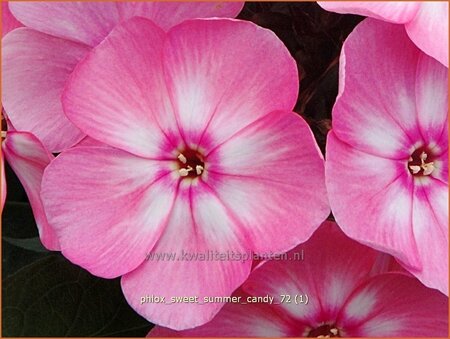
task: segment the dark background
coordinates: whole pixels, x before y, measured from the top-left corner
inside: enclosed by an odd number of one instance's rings
[[[2,337],[35,336],[73,336],[144,337],[153,325],[134,312],[126,302],[120,290],[120,278],[109,280],[96,277],[66,260],[59,252],[48,252],[40,243],[32,211],[25,193],[20,183],[10,168],[6,165],[7,190],[7,199],[2,218]],[[295,111],[305,118],[311,127],[320,148],[324,153],[326,135],[331,126],[331,111],[338,89],[338,76],[339,56],[343,41],[355,26],[363,19],[359,16],[334,14],[324,11],[315,3],[310,2],[294,3],[247,3],[238,18],[252,21],[275,32],[288,48],[298,65],[300,80],[300,92]]]

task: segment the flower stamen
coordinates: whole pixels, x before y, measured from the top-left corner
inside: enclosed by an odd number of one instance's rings
[[[204,169],[203,166],[199,165],[197,165],[196,168],[196,173],[197,175],[201,175],[201,173],[202,173]]]
[[[190,166],[186,167],[188,168],[183,168],[179,169],[179,172],[182,177],[188,176],[191,171],[193,171],[193,168]]]
[[[338,328],[333,325],[324,324],[316,328],[311,330],[307,335],[307,337],[325,338],[329,338],[340,337],[340,333]]]
[[[434,170],[435,169],[433,161],[427,163],[426,160],[428,159],[428,155],[426,152],[422,151],[420,154],[419,158],[420,160],[420,164],[415,163],[408,166],[412,174],[418,174],[422,169],[423,171],[423,175],[426,176],[430,175]],[[410,157],[408,161],[413,162],[413,157]]]
[[[183,152],[180,152],[177,157],[178,161],[178,172],[181,177],[189,177],[194,178],[200,176],[204,172],[205,168],[204,158],[203,158],[202,154],[197,151],[194,151],[190,149],[184,149]]]
[[[185,164],[187,163],[187,159],[184,155],[180,153],[177,158],[178,158],[178,159],[181,163]]]

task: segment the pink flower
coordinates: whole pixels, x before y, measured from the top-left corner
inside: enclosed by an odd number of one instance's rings
[[[92,48],[102,41],[116,24],[134,16],[142,16],[150,19],[165,30],[189,18],[216,16],[235,17],[243,6],[243,2],[218,3],[198,2],[200,3],[130,2],[38,2],[12,2],[9,7],[16,18],[27,26],[5,36],[2,43],[2,57],[3,105],[16,130],[33,132],[51,152],[59,152],[79,142],[86,136],[63,114],[60,98],[67,79],[77,64]]]
[[[54,231],[49,225],[41,201],[40,195],[42,176],[45,169],[54,157],[49,153],[38,139],[32,133],[15,131],[9,123],[8,128],[8,132],[4,141],[2,141],[2,207],[6,196],[6,182],[4,179],[4,156],[20,180],[26,192],[30,202],[39,232],[39,235],[42,243],[48,250],[59,250],[59,244]]]
[[[448,83],[447,68],[423,53],[412,44],[402,27],[368,18],[351,33],[344,45],[341,57],[341,73],[339,94],[333,110],[333,129],[328,137],[327,146],[326,179],[331,207],[336,220],[346,234],[358,241],[393,255],[402,262],[405,268],[419,278],[426,286],[437,288],[444,293],[448,293]]]
[[[323,158],[304,119],[291,112],[298,94],[298,75],[295,61],[274,33],[248,22],[228,19],[195,20],[187,21],[165,32],[145,18],[134,18],[120,25],[78,65],[71,77],[62,98],[65,114],[87,135],[112,147],[94,147],[74,148],[61,153],[45,171],[42,187],[43,202],[51,225],[55,228],[63,253],[68,259],[101,277],[111,278],[123,275],[122,288],[129,303],[137,312],[153,322],[177,329],[189,328],[208,322],[223,304],[200,305],[187,303],[168,304],[171,297],[230,295],[249,275],[252,260],[196,260],[194,256],[214,250],[222,258],[228,254],[283,252],[306,240],[329,213],[324,182]],[[150,252],[159,255],[177,254],[178,260],[144,260]],[[141,302],[147,294],[166,298],[166,304]]]
[[[210,323],[196,328],[178,332],[157,326],[149,332],[148,337],[338,337],[435,337],[448,335],[448,299],[439,292],[425,287],[416,279],[406,274],[396,271],[391,259],[386,260],[385,255],[349,239],[339,229],[335,223],[325,222],[307,242],[289,252],[283,260],[271,260],[256,268],[241,288],[234,293],[235,299],[227,304]],[[252,303],[254,297],[267,297],[259,302]],[[271,304],[269,297],[274,298]]]
[[[427,54],[435,58],[448,68],[448,42],[449,38],[448,33],[449,29],[448,24],[449,19],[448,14],[448,1],[417,1],[413,2],[405,1],[391,2],[393,1],[379,2],[374,2],[366,1],[362,2],[354,1],[319,1],[318,4],[323,8],[327,10],[339,13],[348,13],[357,14],[374,18],[393,23],[404,24],[407,34],[418,47]]]

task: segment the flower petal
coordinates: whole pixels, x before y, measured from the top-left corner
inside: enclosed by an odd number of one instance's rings
[[[46,35],[27,28],[21,28],[13,31],[2,39],[2,101],[9,118],[17,130],[31,132],[41,140],[46,148],[52,152],[58,152],[75,144],[83,138],[83,133],[74,126],[63,114],[60,98],[65,82],[75,66],[86,54],[89,50],[86,46]]]
[[[430,176],[431,177],[440,181],[443,183],[448,185],[448,176],[449,178],[448,171],[449,162],[448,159],[448,144],[442,149],[442,154],[441,154],[435,158],[433,162],[434,164],[434,170]],[[448,143],[448,131],[446,129],[446,132],[442,134],[446,136],[441,139],[445,139],[445,143]]]
[[[370,17],[394,23],[406,23],[412,20],[418,11],[422,3],[410,1],[392,2],[380,2],[366,1],[362,2],[356,1],[318,1],[319,5],[326,10],[343,14],[351,13]]]
[[[176,133],[170,129],[176,127],[163,78],[161,57],[164,32],[150,21],[142,18],[134,18],[117,26],[106,39],[89,54],[77,67],[70,78],[62,97],[65,113],[78,127],[91,137],[105,143],[141,156],[156,158],[167,157],[166,148],[170,138],[165,136]]]
[[[417,64],[415,92],[417,111],[417,118],[419,127],[424,140],[426,144],[437,144],[441,151],[446,151],[448,147],[448,77],[448,69],[432,58],[422,53]]]
[[[309,238],[330,212],[324,182],[324,168],[323,159],[315,142],[311,131],[305,121],[295,113],[275,111],[259,119],[241,130],[206,156],[206,183],[211,187],[228,210],[239,222],[239,231],[244,234],[249,247],[257,253],[284,252]]]
[[[92,47],[98,44],[111,30],[120,20],[116,4],[112,2],[46,2],[22,1],[24,2],[11,2],[10,8],[15,17],[26,26],[50,35],[82,43]]]
[[[160,27],[166,31],[185,20],[197,18],[220,17],[228,17],[232,18],[238,15],[245,3],[238,1],[228,2],[165,2],[155,1],[157,2],[117,2],[118,9],[122,20],[130,18],[134,16],[139,16],[147,18],[151,20]]]
[[[152,250],[150,259],[136,269],[122,277],[122,289],[129,304],[140,314],[153,323],[178,330],[190,328],[201,325],[211,320],[224,303],[203,303],[204,297],[230,296],[235,289],[248,277],[252,262],[241,255],[241,260],[231,260],[227,253],[243,254],[247,249],[240,244],[238,236],[233,232],[235,226],[218,199],[210,193],[200,180],[195,184],[185,186],[182,180],[167,228],[158,243]],[[165,304],[151,303],[141,303],[141,298],[148,295],[165,296]],[[172,297],[189,297],[198,297],[199,303],[170,302]],[[213,254],[217,253],[218,257],[214,259]]]
[[[359,150],[372,154],[395,159],[408,158],[411,146],[422,137],[417,126],[417,121],[414,117],[415,107],[415,90],[417,62],[420,52],[411,42],[404,31],[403,27],[371,19],[366,19],[351,33],[344,44],[341,56],[341,68],[342,76],[340,86],[340,94],[333,109],[333,129],[337,137],[343,141],[348,143]]]
[[[448,294],[448,249],[449,245],[448,232],[448,185],[436,180],[427,180],[428,178],[423,178],[423,181],[415,184],[412,215],[413,217],[412,224],[417,243],[419,255],[423,264],[421,270],[410,268],[407,265],[404,267],[417,277],[426,286],[439,289],[443,293]]]
[[[136,157],[120,150],[104,147],[80,147],[68,150],[60,154],[46,170],[42,185],[42,198],[49,221],[56,231],[65,257],[96,275],[108,278],[116,277],[131,271],[144,261],[146,254],[158,240],[165,226],[170,209],[174,199],[176,185],[170,174],[169,165],[165,163]]]
[[[449,13],[448,2],[430,2],[422,1],[420,5],[418,12],[414,19],[410,22],[406,24],[406,30],[409,36],[412,40],[422,51],[436,59],[448,68],[448,54],[449,44],[448,46],[449,37],[448,33],[449,29],[448,23],[449,19],[448,14]]]
[[[117,24],[134,16],[140,16],[150,19],[157,25],[166,30],[175,25],[187,19],[201,17],[229,17],[235,17],[243,7],[243,2],[182,3],[148,2],[54,2],[49,3],[41,2],[22,1],[13,3],[11,9],[15,16],[23,23],[29,27],[48,34],[74,41],[81,42],[93,47],[100,43]]]
[[[439,292],[426,288],[415,279],[402,274],[394,273],[386,273],[372,278],[358,288],[347,302],[338,321],[338,326],[344,329],[342,335],[347,337],[448,337],[448,299]]]
[[[412,221],[413,178],[406,167],[406,162],[393,160],[370,155],[359,151],[339,140],[333,130],[328,134],[325,166],[326,170],[326,180],[331,208],[337,222],[347,235],[358,241],[380,250],[391,254],[413,267],[421,267],[415,238],[411,227]]]
[[[170,30],[164,52],[164,63],[169,91],[178,122],[181,127],[186,144],[200,145],[207,150],[211,141],[215,144],[222,142],[241,128],[276,109],[291,111],[295,104],[298,92],[298,74],[295,62],[284,45],[273,32],[257,26],[250,22],[228,19],[210,19],[186,21]],[[204,133],[207,128],[208,136]]]
[[[12,15],[12,14],[9,8],[9,2],[7,1],[2,1],[1,5],[2,7],[2,37],[6,35],[9,32],[16,28],[24,26]]]
[[[377,252],[346,237],[334,222],[325,222],[312,236],[308,241],[292,250],[284,260],[271,260],[260,266],[253,271],[247,281],[243,284],[242,289],[251,295],[257,296],[266,295],[276,296],[277,302],[281,302],[281,295],[287,295],[292,297],[290,304],[285,297],[283,303],[271,307],[280,309],[298,322],[313,328],[320,326],[324,323],[335,320],[339,311],[358,283],[369,275],[377,258]],[[293,299],[297,295],[303,295],[304,300],[308,295],[308,304],[296,304]],[[297,336],[307,336],[308,333],[298,333]],[[298,254],[304,252],[304,260]]]
[[[2,144],[2,149],[5,157],[11,167],[21,182],[26,192],[30,202],[39,232],[39,235],[42,243],[48,250],[59,250],[59,243],[57,238],[55,232],[49,224],[46,217],[40,196],[42,177],[45,169],[54,158],[36,137],[30,133],[24,132],[8,131],[6,139]]]

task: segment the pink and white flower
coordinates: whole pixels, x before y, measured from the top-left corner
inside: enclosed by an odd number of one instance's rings
[[[391,254],[401,261],[405,268],[416,276],[426,285],[448,294],[448,69],[434,59],[421,52],[410,40],[402,27],[372,19],[366,19],[350,34],[344,45],[341,57],[339,94],[333,110],[333,128],[328,137],[327,144],[326,179],[331,207],[336,220],[347,235],[358,241]]]
[[[235,301],[227,304],[211,322],[196,328],[179,332],[157,326],[150,331],[148,337],[348,337],[446,337],[448,333],[448,299],[438,291],[426,288],[416,279],[406,274],[396,271],[391,259],[384,267],[378,267],[380,255],[383,259],[385,255],[347,238],[334,222],[325,222],[307,242],[289,252],[285,260],[271,260],[257,267],[250,275],[248,280],[234,293]],[[269,296],[274,298],[273,303],[251,303],[253,297]]]
[[[448,63],[449,19],[448,15],[449,11],[447,1],[394,1],[376,2],[366,1],[362,2],[356,1],[318,1],[319,5],[326,10],[341,13],[348,13],[357,14],[374,18],[393,23],[404,24],[407,34],[412,40],[422,51],[438,60],[448,68]]]
[[[20,1],[10,3],[9,7],[14,16],[27,27],[18,29],[5,36],[2,43],[2,102],[10,120],[17,130],[31,132],[43,142],[44,146],[52,152],[59,152],[78,143],[86,136],[64,115],[61,105],[61,95],[67,79],[79,61],[83,59],[92,48],[101,42],[118,23],[134,16],[141,16],[152,20],[165,30],[187,19],[201,17],[235,17],[243,7],[243,2],[214,3],[208,2],[184,3],[148,2],[70,2]]]
[[[194,255],[212,250],[222,253],[254,253],[284,252],[305,241],[329,214],[325,187],[323,159],[306,122],[292,111],[298,94],[298,74],[295,61],[274,33],[248,22],[228,19],[188,20],[166,32],[147,19],[135,18],[121,24],[77,66],[67,85],[62,98],[65,113],[83,133],[112,147],[78,147],[62,152],[45,170],[42,187],[42,197],[47,215],[58,236],[62,252],[68,259],[102,278],[122,276],[122,288],[129,303],[137,312],[153,322],[177,329],[184,329],[200,325],[210,320],[223,304],[198,305],[185,303],[165,304],[140,303],[145,295],[165,296],[167,302],[174,296],[206,296],[229,295],[247,278],[251,268],[251,260],[238,261],[226,260],[203,261],[184,259],[183,253]],[[162,255],[176,253],[178,260],[145,260],[149,252]]]

